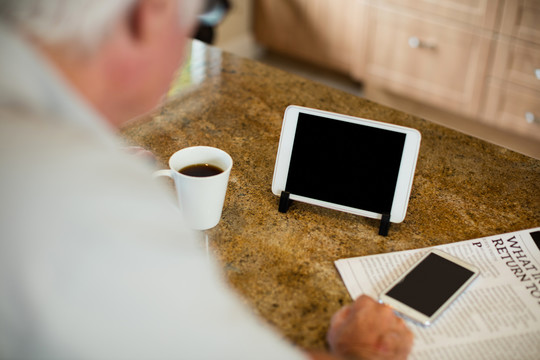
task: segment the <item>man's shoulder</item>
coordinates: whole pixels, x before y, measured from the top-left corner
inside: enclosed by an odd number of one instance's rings
[[[68,121],[64,121],[50,114],[37,114],[23,109],[5,108],[0,108],[0,160],[4,171],[14,167],[22,169],[29,163],[36,169],[46,170],[49,166],[51,171],[41,174],[45,176],[66,176],[71,177],[74,172],[78,173],[78,182],[102,182],[106,181],[114,188],[115,179],[121,181],[129,180],[129,176],[137,175],[131,180],[135,183],[139,180],[150,179],[152,169],[146,164],[121,150],[123,145],[121,139],[115,139],[113,134],[101,134]],[[104,173],[108,174],[107,179],[102,178]],[[113,141],[103,141],[112,139]]]
[[[35,212],[35,217],[45,218],[59,223],[68,222],[73,226],[107,229],[132,236],[129,229],[135,230],[144,224],[148,228],[156,229],[170,227],[184,231],[176,220],[178,215],[173,203],[174,197],[151,178],[152,168],[122,151],[119,140],[116,148],[104,143],[101,138],[67,123],[24,112],[0,109],[0,163],[1,175],[0,198],[4,199],[1,207],[11,212],[10,216],[30,218]],[[15,209],[20,209],[21,213],[16,213]],[[120,231],[121,227],[128,230]]]
[[[5,145],[16,147],[31,147],[34,143],[43,144],[49,143],[53,144],[59,141],[74,143],[79,142],[84,139],[88,142],[92,137],[81,128],[66,121],[59,119],[57,115],[46,113],[37,113],[26,109],[5,107],[0,107],[0,135]]]

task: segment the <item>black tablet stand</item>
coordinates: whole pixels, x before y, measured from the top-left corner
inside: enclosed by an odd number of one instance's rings
[[[290,198],[290,193],[286,191],[282,191],[280,196],[280,200],[279,204],[278,211],[285,214],[288,210],[292,201]],[[386,213],[382,215],[379,230],[379,235],[383,236],[387,236],[389,231],[390,223],[390,214]]]
[[[379,229],[379,235],[383,236],[387,236],[388,234],[389,229],[390,225],[390,214],[384,213],[386,214],[382,214],[382,216]]]
[[[287,212],[292,201],[289,197],[290,197],[290,193],[286,191],[282,191],[281,193],[278,211],[282,213],[286,213]]]

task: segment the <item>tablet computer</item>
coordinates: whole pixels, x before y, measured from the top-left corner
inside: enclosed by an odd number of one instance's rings
[[[417,130],[396,125],[314,109],[297,106],[289,106],[285,111],[272,183],[272,192],[276,195],[281,195],[282,191],[288,191],[290,199],[328,208],[377,219],[381,219],[383,214],[390,214],[390,221],[396,223],[402,222],[405,217],[412,185],[419,150],[421,135]]]

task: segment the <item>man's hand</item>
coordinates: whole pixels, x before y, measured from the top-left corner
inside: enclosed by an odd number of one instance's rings
[[[407,327],[402,319],[396,316],[390,307],[378,303],[369,297],[362,294],[353,304],[346,306],[333,315],[327,337],[333,355],[348,359],[406,359],[412,347],[413,341],[413,334]]]

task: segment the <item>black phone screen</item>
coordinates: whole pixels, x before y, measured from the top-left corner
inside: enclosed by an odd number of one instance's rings
[[[293,194],[372,212],[382,214],[391,212],[405,142],[406,134],[358,124],[330,119],[300,112],[298,119],[285,190]]]
[[[465,283],[476,273],[436,254],[431,253],[420,263],[415,267],[397,284],[385,294],[430,317]]]

